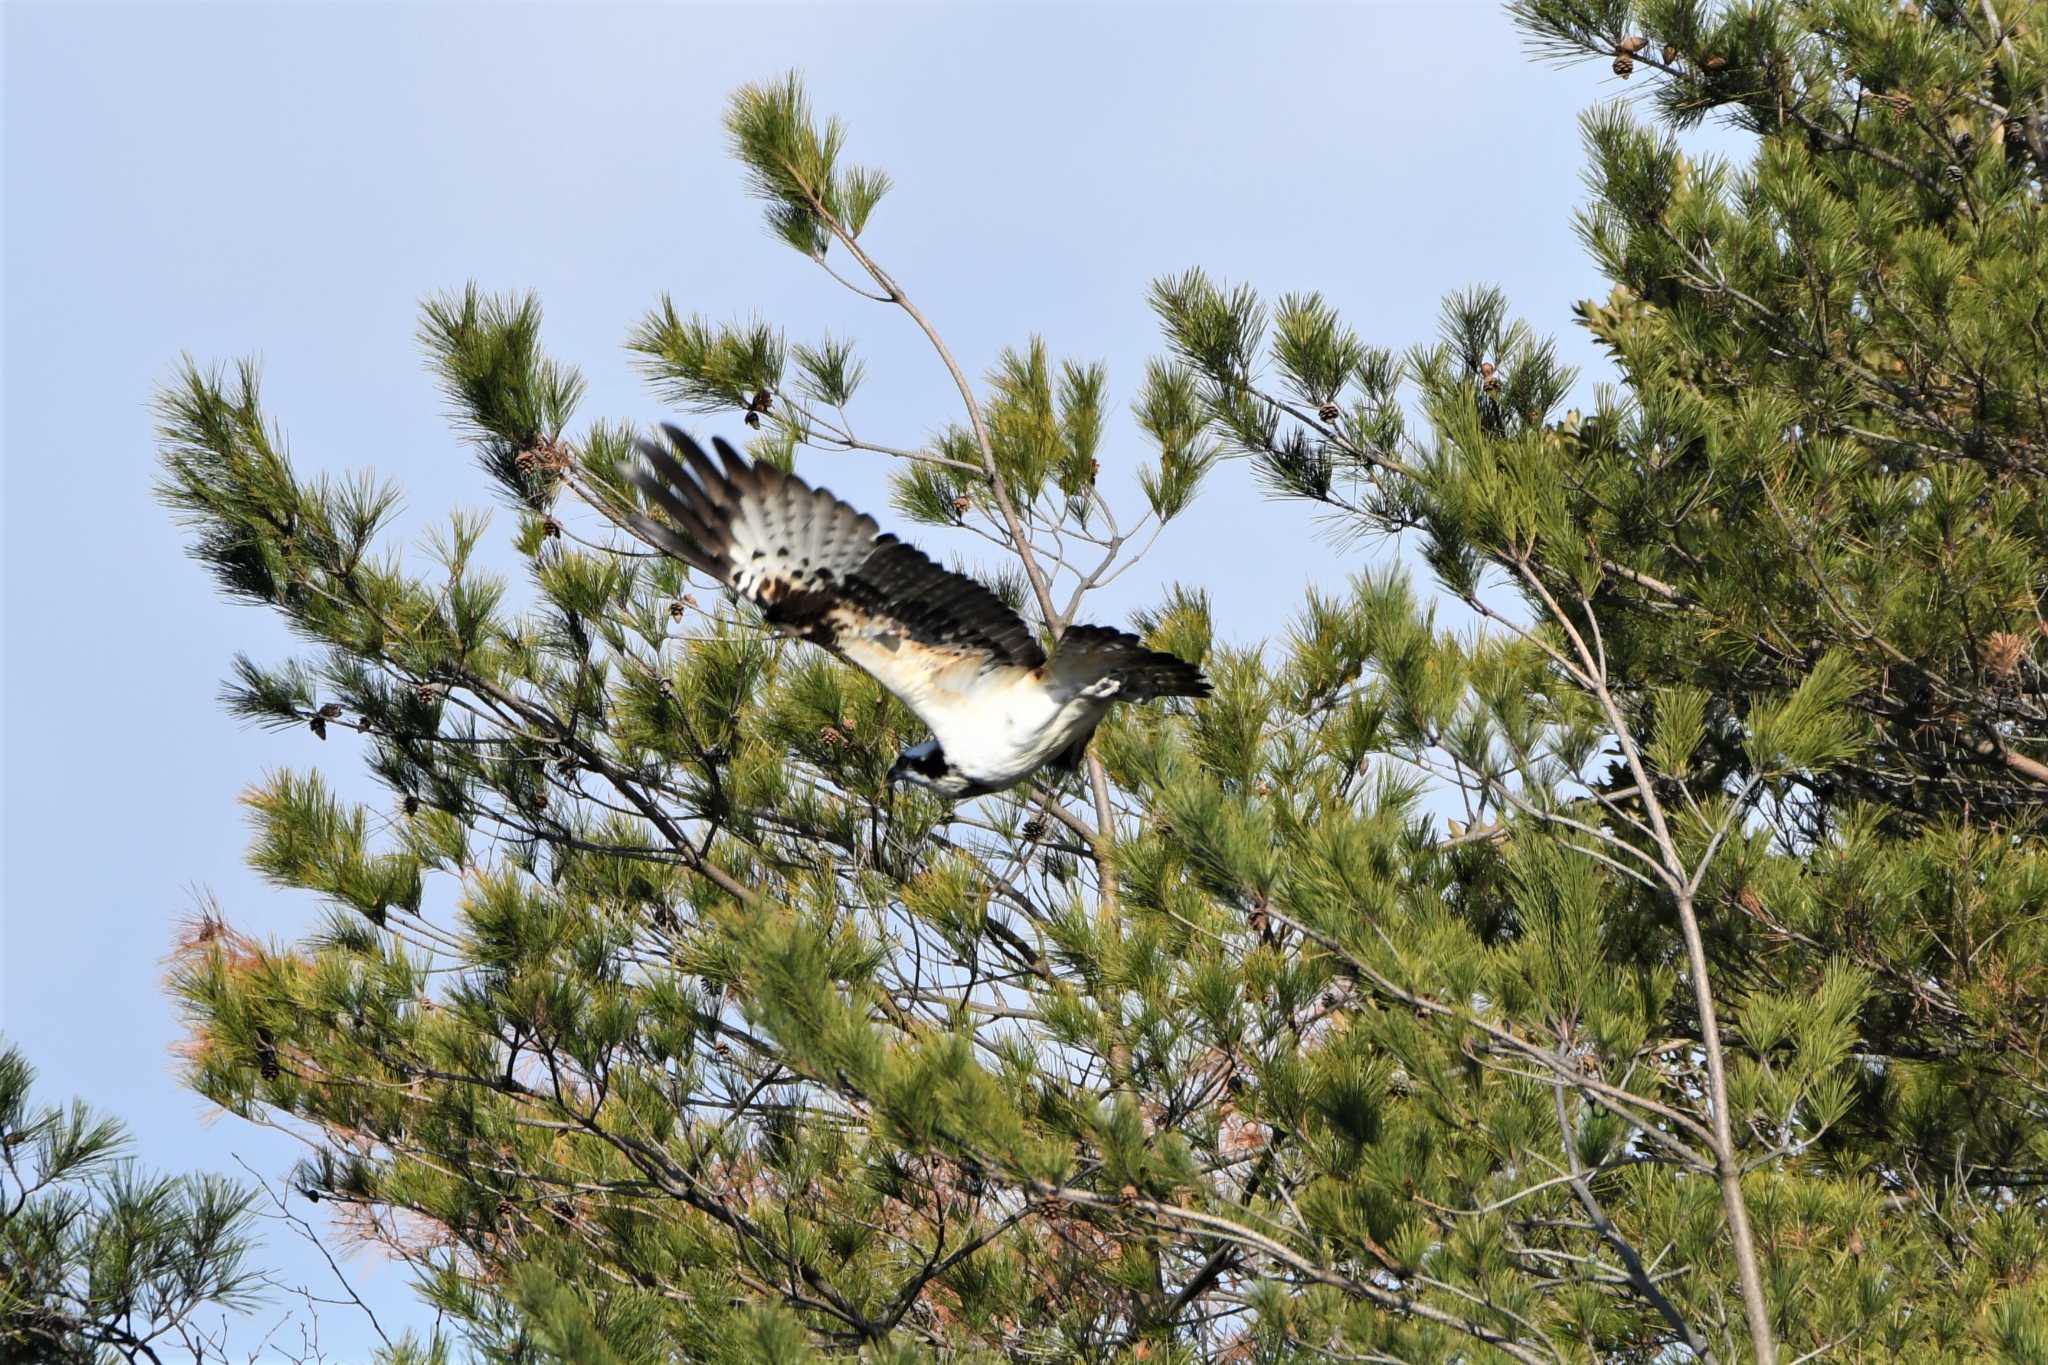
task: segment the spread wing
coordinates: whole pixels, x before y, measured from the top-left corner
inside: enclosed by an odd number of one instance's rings
[[[660,517],[635,515],[632,526],[652,545],[719,580],[758,605],[771,624],[832,650],[877,678],[938,734],[952,709],[967,706],[1000,674],[1020,675],[1045,664],[1045,655],[1024,622],[984,585],[935,563],[829,492],[760,462],[749,463],[722,439],[714,439],[717,462],[681,429],[664,424],[665,444],[642,439],[638,447],[645,462],[626,471]]]

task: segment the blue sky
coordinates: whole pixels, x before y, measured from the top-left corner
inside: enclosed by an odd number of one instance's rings
[[[871,376],[854,414],[877,439],[908,446],[958,415],[947,378],[901,315],[855,299],[764,233],[719,133],[722,100],[735,85],[801,67],[820,106],[849,122],[852,157],[896,178],[865,239],[976,372],[1036,332],[1060,355],[1106,360],[1120,407],[1159,341],[1144,295],[1153,277],[1192,265],[1266,290],[1321,289],[1369,341],[1400,346],[1430,337],[1445,292],[1492,282],[1592,380],[1602,375],[1568,309],[1602,288],[1569,225],[1582,196],[1577,111],[1626,89],[1597,64],[1558,71],[1532,62],[1493,2],[1276,6],[106,6],[12,2],[4,8],[5,143],[4,690],[4,936],[0,936],[0,1029],[38,1064],[45,1098],[79,1095],[129,1121],[149,1162],[171,1168],[286,1167],[292,1143],[207,1110],[177,1084],[162,962],[199,886],[245,931],[290,937],[318,914],[309,899],[267,890],[244,866],[239,791],[269,767],[316,764],[362,792],[350,744],[243,730],[221,714],[214,693],[234,650],[279,658],[290,644],[262,614],[220,602],[148,490],[154,464],[149,394],[186,352],[203,361],[260,356],[267,399],[302,471],[373,467],[405,486],[408,532],[490,495],[447,423],[412,336],[419,297],[466,282],[541,293],[549,348],[590,380],[580,419],[664,416],[621,348],[627,330],[663,293],[716,319],[761,314],[802,340],[828,331],[857,340]],[[1227,635],[1249,641],[1280,629],[1305,584],[1362,568],[1366,551],[1330,545],[1301,507],[1264,502],[1244,469],[1228,466],[1102,609],[1127,611],[1176,577],[1210,588]],[[417,1319],[394,1272],[363,1254],[345,1263],[388,1320]],[[878,509],[884,469],[855,459],[805,469]],[[1111,426],[1106,476],[1126,481],[1141,447],[1127,417]],[[348,1360],[368,1329],[335,1312],[327,1342]],[[318,1286],[318,1261],[280,1241],[272,1258]]]

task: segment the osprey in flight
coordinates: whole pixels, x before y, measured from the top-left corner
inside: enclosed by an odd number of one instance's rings
[[[664,425],[670,448],[642,439],[644,462],[627,473],[666,521],[635,514],[632,525],[647,541],[754,602],[779,630],[823,646],[872,675],[926,724],[934,737],[903,752],[889,775],[957,799],[1008,789],[1048,763],[1070,771],[1079,764],[1087,742],[1113,702],[1210,694],[1200,669],[1123,631],[1097,626],[1072,626],[1049,660],[1024,622],[984,585],[940,566],[828,492],[766,464],[745,462],[723,439],[715,439],[716,463],[681,429]]]

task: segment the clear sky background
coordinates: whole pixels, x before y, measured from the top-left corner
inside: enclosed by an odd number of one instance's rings
[[[80,1096],[128,1121],[146,1161],[169,1169],[286,1169],[291,1142],[208,1110],[175,1079],[176,1015],[161,986],[165,956],[200,886],[247,932],[289,938],[318,915],[309,898],[267,890],[244,866],[240,790],[269,767],[322,764],[347,790],[369,795],[350,741],[246,731],[222,715],[214,694],[235,649],[275,660],[290,644],[264,613],[222,603],[149,493],[154,457],[150,395],[179,359],[262,358],[266,399],[302,472],[373,467],[405,487],[408,534],[490,494],[447,422],[412,335],[420,296],[465,283],[541,293],[549,349],[591,382],[578,420],[665,416],[622,350],[625,334],[663,292],[717,319],[764,315],[798,338],[854,337],[871,376],[853,414],[865,436],[909,446],[960,415],[946,376],[902,314],[856,299],[766,234],[723,145],[719,114],[732,87],[801,67],[819,106],[849,122],[852,157],[897,179],[863,240],[933,318],[971,372],[1038,332],[1058,355],[1107,361],[1120,415],[1105,441],[1105,487],[1127,489],[1141,443],[1124,405],[1160,335],[1144,299],[1152,278],[1193,265],[1265,290],[1322,289],[1369,342],[1402,346],[1431,337],[1445,292],[1494,282],[1591,382],[1606,375],[1568,311],[1574,300],[1604,292],[1569,223],[1583,196],[1576,114],[1627,89],[1596,63],[1560,71],[1534,63],[1492,0],[1300,7],[227,5],[122,7],[11,2],[4,6],[4,714],[4,935],[0,935],[0,1030],[39,1066],[43,1099]],[[1370,551],[1330,545],[1301,505],[1266,502],[1242,466],[1228,466],[1099,611],[1120,616],[1176,577],[1210,588],[1226,635],[1249,641],[1277,632],[1308,582],[1340,580]],[[885,471],[869,457],[809,457],[805,471],[880,512]],[[421,1320],[394,1270],[359,1252],[344,1263],[388,1323]],[[336,1309],[325,1327],[333,1359],[361,1358],[368,1328]],[[270,1258],[325,1293],[319,1261],[277,1233]]]

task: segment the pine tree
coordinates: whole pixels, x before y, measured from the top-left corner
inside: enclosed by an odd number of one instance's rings
[[[581,381],[541,349],[538,303],[470,290],[428,301],[420,335],[461,431],[516,519],[523,588],[487,572],[484,520],[453,517],[424,576],[378,548],[393,489],[298,476],[249,369],[187,372],[162,394],[165,493],[225,591],[281,612],[308,646],[302,659],[237,662],[228,704],[251,721],[353,740],[391,796],[385,811],[342,800],[318,773],[279,773],[250,794],[259,869],[332,905],[320,930],[284,947],[222,934],[187,954],[176,982],[195,1025],[193,1084],[234,1112],[288,1114],[322,1137],[294,1182],[354,1211],[490,1360],[1543,1360],[2048,1359],[2042,1187],[2048,963],[2041,476],[2048,441],[2047,14],[2038,5],[1522,0],[1517,18],[1555,56],[1595,58],[1648,97],[1590,113],[1586,243],[1614,291],[1580,313],[1622,378],[1574,412],[1575,378],[1494,290],[1453,295],[1434,342],[1368,345],[1325,299],[1169,275],[1152,292],[1169,344],[1133,395],[1145,507],[1116,509],[1096,485],[1112,401],[1104,370],[1023,343],[975,385],[867,239],[888,178],[846,162],[844,129],[814,117],[795,78],[740,91],[726,126],[774,233],[837,280],[922,330],[961,394],[961,420],[915,451],[872,442],[850,416],[863,371],[850,344],[653,309],[630,342],[663,398],[751,428],[753,454],[789,466],[820,450],[897,459],[896,511],[984,537],[991,581],[1053,640],[1232,457],[1276,491],[1419,555],[1425,585],[1389,557],[1317,591],[1264,643],[1221,642],[1199,586],[1171,587],[1138,623],[1154,645],[1205,663],[1216,696],[1116,715],[1077,780],[950,807],[885,785],[893,752],[922,736],[886,694],[621,537],[629,426],[571,426]],[[1758,135],[1744,166],[1689,160],[1675,135],[1711,115]]]
[[[30,1101],[34,1072],[18,1048],[0,1047],[0,1361],[10,1365],[66,1365],[218,1359],[218,1334],[200,1315],[213,1310],[237,1311],[253,1304],[263,1284],[249,1265],[252,1191],[212,1176],[159,1177],[145,1174],[122,1155],[128,1139],[118,1121],[95,1117],[82,1103],[38,1109]]]

